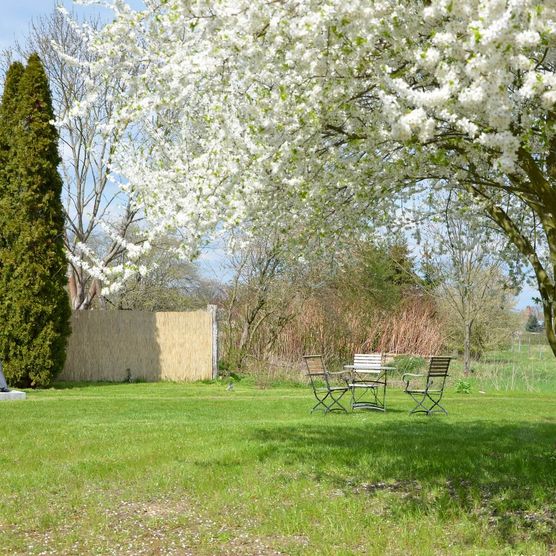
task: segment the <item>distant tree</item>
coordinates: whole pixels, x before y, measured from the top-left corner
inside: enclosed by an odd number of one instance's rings
[[[223,346],[226,362],[230,367],[241,370],[244,365],[263,329],[268,332],[259,351],[267,351],[276,339],[279,333],[293,316],[291,302],[296,293],[297,288],[290,283],[295,273],[295,265],[284,242],[275,235],[271,235],[264,237],[259,237],[246,242],[238,248],[234,248],[228,263],[233,274],[224,303],[226,341]]]
[[[336,288],[338,295],[359,308],[359,312],[373,315],[380,311],[388,311],[398,304],[420,281],[415,271],[413,262],[409,254],[409,248],[405,242],[398,239],[391,243],[384,243],[380,244],[367,239],[352,241],[350,247],[336,254],[339,268],[332,278],[332,285]]]
[[[393,283],[401,289],[413,288],[421,282],[415,271],[414,265],[407,242],[402,240],[397,240],[388,247],[387,251],[387,255],[393,267],[394,274],[393,279]]]
[[[67,293],[65,289],[67,260],[64,253],[64,215],[61,201],[62,181],[57,169],[60,162],[58,151],[58,133],[52,123],[54,116],[47,77],[38,54],[30,56],[23,74],[20,65],[14,65],[8,75],[2,107],[2,146],[5,165],[2,175],[2,204],[0,213],[3,241],[0,257],[1,272],[0,281],[0,345],[7,380],[16,385],[46,386],[64,366],[67,338],[70,332],[70,307]]]
[[[123,310],[164,311],[183,311],[204,308],[210,303],[214,303],[219,293],[214,283],[200,276],[197,266],[193,263],[184,260],[177,256],[175,252],[179,241],[171,236],[157,241],[142,261],[152,270],[145,275],[137,274],[130,277],[117,292],[106,296],[108,306]],[[134,228],[128,234],[132,242],[141,231]],[[125,260],[125,252],[119,257]],[[98,247],[99,253],[103,249]]]
[[[507,315],[511,308],[511,280],[505,275],[503,254],[506,243],[501,237],[490,229],[479,225],[477,215],[469,211],[464,215],[458,212],[457,206],[453,206],[449,195],[442,218],[428,230],[430,244],[426,249],[427,255],[423,260],[424,272],[427,277],[425,285],[438,299],[448,327],[463,349],[464,374],[470,373],[473,345],[481,346],[479,332],[489,329],[488,322],[490,318],[502,318],[505,323],[514,322]],[[442,205],[444,201],[438,200],[438,206]],[[493,323],[489,328],[495,328]],[[501,317],[501,313],[507,316]]]
[[[543,327],[534,313],[531,313],[528,318],[525,328],[527,332],[539,332],[543,330]]]

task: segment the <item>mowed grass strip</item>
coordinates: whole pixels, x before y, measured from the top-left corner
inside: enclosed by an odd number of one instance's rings
[[[556,550],[556,394],[550,393],[455,394],[452,389],[445,398],[449,416],[407,416],[411,400],[398,390],[389,390],[387,413],[308,414],[313,402],[309,388],[279,387],[261,390],[241,382],[230,392],[221,384],[181,384],[78,385],[28,393],[28,401],[0,404],[2,439],[0,455],[0,554],[549,554]]]

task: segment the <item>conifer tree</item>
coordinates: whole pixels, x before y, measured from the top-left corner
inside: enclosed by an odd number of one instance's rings
[[[18,102],[18,93],[20,81],[25,69],[23,65],[19,62],[13,62],[10,66],[6,74],[0,110],[0,172],[2,172],[6,163],[10,146],[16,110]]]
[[[9,351],[8,342],[8,330],[11,326],[7,323],[8,315],[8,296],[5,289],[10,286],[7,274],[9,268],[10,250],[16,236],[13,215],[16,201],[10,188],[9,171],[8,167],[13,153],[13,134],[15,126],[15,114],[18,104],[19,84],[25,68],[20,62],[14,62],[10,66],[6,74],[0,108],[0,360],[5,360]],[[9,379],[11,374],[5,369]]]
[[[12,196],[8,192],[8,171],[7,166],[10,159],[11,148],[13,137],[13,132],[15,125],[15,113],[18,103],[18,97],[19,83],[24,72],[24,66],[19,62],[14,62],[10,66],[6,75],[1,104],[0,105],[0,250],[9,245],[8,231],[11,224],[8,217],[10,210],[10,206],[13,202]],[[0,255],[0,266],[2,259]]]
[[[63,367],[69,327],[70,307],[65,287],[67,263],[63,244],[64,222],[61,200],[62,181],[57,169],[60,161],[58,150],[58,132],[51,123],[54,117],[47,77],[39,57],[35,54],[30,57],[17,88],[6,85],[2,109],[3,117],[1,134],[7,145],[1,195],[3,212],[0,224],[6,236],[6,241],[0,253],[0,344],[6,377],[12,385],[45,386]]]

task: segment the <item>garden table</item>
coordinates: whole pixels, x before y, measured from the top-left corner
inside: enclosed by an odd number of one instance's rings
[[[372,368],[366,367],[362,365],[345,365],[343,368],[351,373],[351,380],[347,382],[351,393],[351,405],[352,409],[369,409],[385,411],[385,399],[387,380],[387,371],[397,369],[393,367],[379,365]],[[371,394],[370,400],[366,395]]]

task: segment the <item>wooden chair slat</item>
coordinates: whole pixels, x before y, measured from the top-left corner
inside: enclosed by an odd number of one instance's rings
[[[373,353],[369,354],[354,354],[354,366],[364,368],[371,369],[377,369],[381,367],[382,363],[383,357],[381,353]]]
[[[369,354],[355,354],[354,357],[353,367],[354,371],[351,383],[352,397],[352,409],[373,409],[383,411],[385,410],[386,386],[387,380],[386,371],[381,368],[383,364],[383,353],[371,353]],[[365,374],[364,371],[374,371],[373,376],[369,373]],[[362,373],[359,376],[357,370]]]

